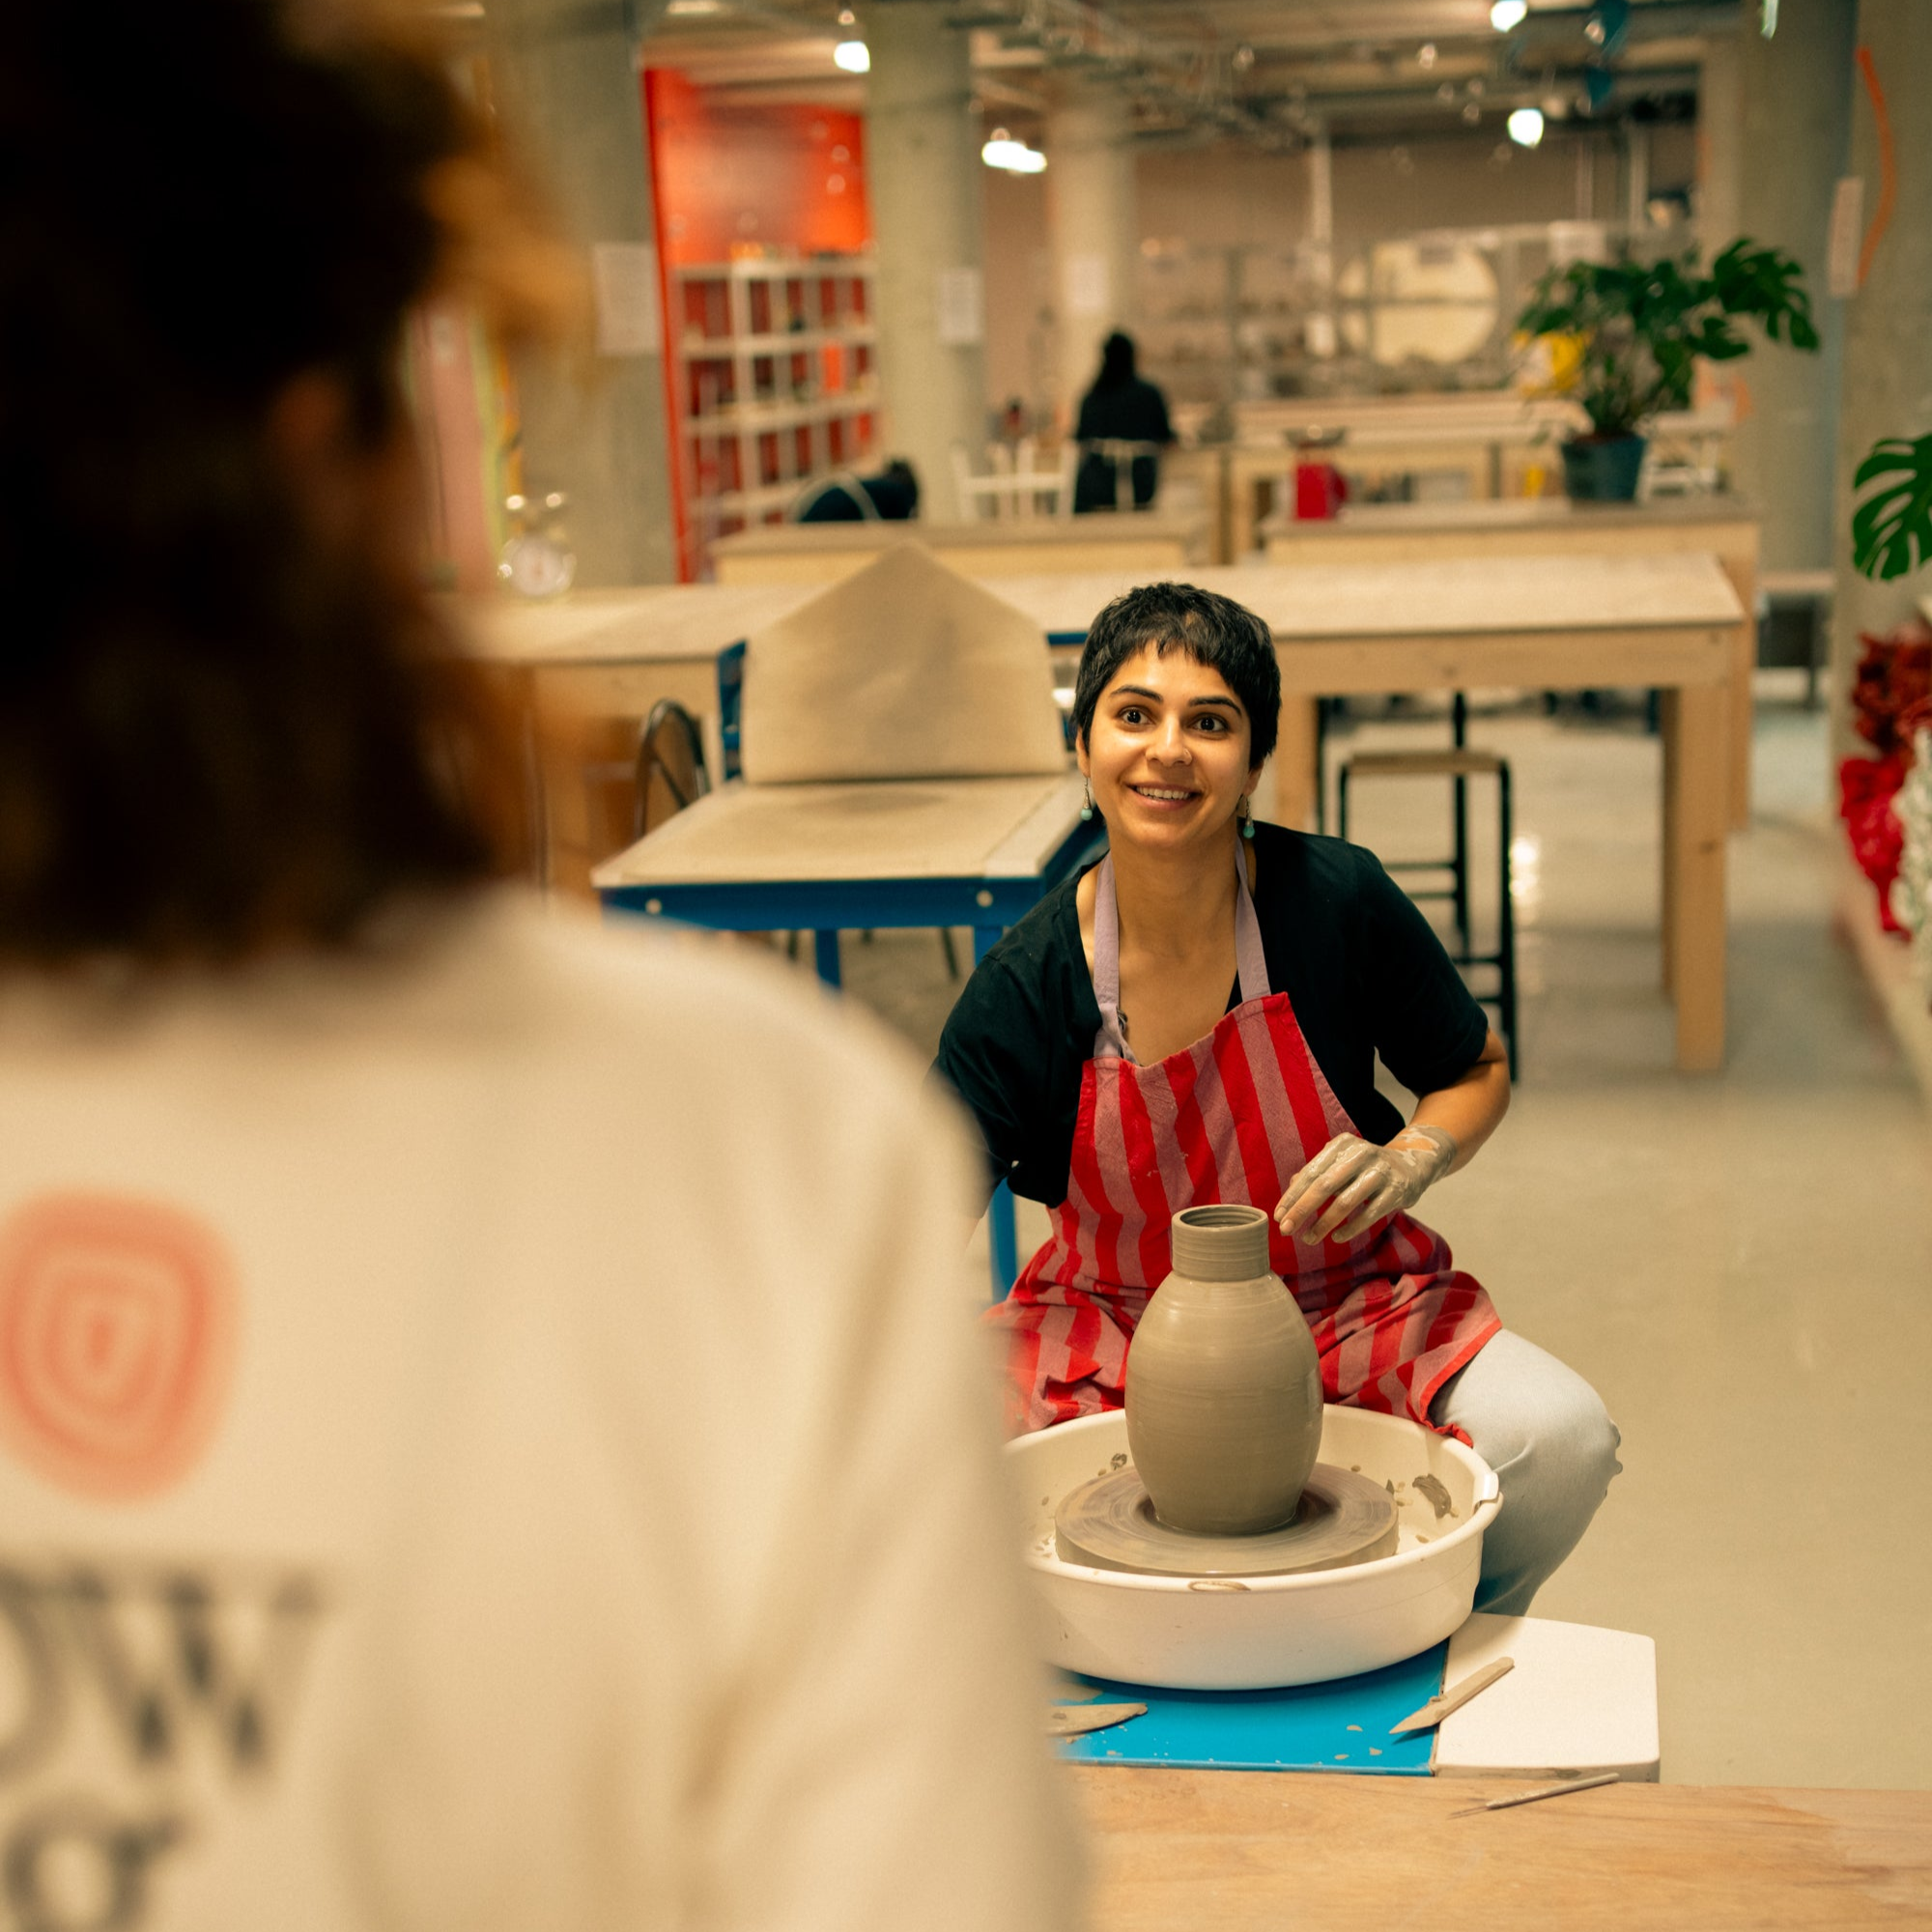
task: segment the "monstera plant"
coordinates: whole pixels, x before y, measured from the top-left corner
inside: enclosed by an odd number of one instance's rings
[[[1641,427],[1659,412],[1689,408],[1697,359],[1729,360],[1750,354],[1751,340],[1734,325],[1753,320],[1769,340],[1810,352],[1819,345],[1800,265],[1788,255],[1740,237],[1702,270],[1695,251],[1653,261],[1574,262],[1550,269],[1537,283],[1515,327],[1530,336],[1555,336],[1569,347],[1570,373],[1562,387],[1579,403],[1590,419],[1591,432],[1564,445],[1566,479],[1573,496],[1634,497],[1644,447]]]
[[[1932,561],[1932,433],[1915,440],[1884,439],[1875,444],[1855,473],[1855,490],[1877,484],[1857,506],[1852,521],[1855,569],[1868,578],[1890,580]]]

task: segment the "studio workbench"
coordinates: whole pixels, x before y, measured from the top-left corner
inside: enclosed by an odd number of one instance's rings
[[[1932,1793],[1616,1784],[1491,1813],[1452,1817],[1451,1812],[1523,1789],[1515,1779],[1448,1777],[1374,1779],[1344,1776],[1070,1766],[1065,1769],[1091,1834],[1092,1923],[1110,1932],[1307,1932],[1413,1923],[1493,1932],[1840,1932],[1932,1925]]]
[[[1717,494],[1659,497],[1637,502],[1576,502],[1566,497],[1350,505],[1329,522],[1274,518],[1263,527],[1268,563],[1285,567],[1335,564],[1374,565],[1457,559],[1492,564],[1507,559],[1575,555],[1664,557],[1702,554],[1717,557],[1747,616],[1756,611],[1761,524],[1754,507],[1735,496]],[[1755,624],[1738,624],[1733,634],[1730,726],[1730,792],[1732,824],[1740,828],[1749,820],[1752,719],[1751,679],[1756,644]]]
[[[1311,825],[1317,779],[1316,704],[1321,695],[1438,691],[1503,686],[1564,690],[1624,685],[1657,686],[1663,693],[1661,774],[1662,979],[1676,1005],[1676,1064],[1684,1070],[1714,1070],[1723,1060],[1726,841],[1730,819],[1732,708],[1740,631],[1748,615],[1714,554],[1577,555],[1192,570],[1189,581],[1239,599],[1273,628],[1285,692],[1280,745],[1273,765],[1274,811],[1258,796],[1262,813],[1295,827]],[[717,654],[817,594],[813,585],[674,586],[591,594],[555,607],[490,607],[471,628],[478,655],[511,679],[526,711],[640,719],[653,696],[680,696],[697,709],[714,684]],[[998,578],[987,585],[1052,638],[1076,639],[1109,598],[1148,577],[1147,571]],[[582,789],[542,765],[541,792],[553,816]],[[652,859],[626,853],[625,877],[646,884]]]

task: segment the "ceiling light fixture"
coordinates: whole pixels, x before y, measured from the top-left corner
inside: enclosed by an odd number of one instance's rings
[[[1014,173],[1035,174],[1044,171],[1048,158],[1042,154],[1010,137],[1004,128],[996,128],[981,149],[981,159],[987,166]]]
[[[1512,141],[1524,148],[1534,148],[1540,144],[1545,130],[1545,116],[1540,109],[1533,107],[1521,107],[1510,112],[1507,121],[1507,131]]]
[[[1495,31],[1506,34],[1522,22],[1528,12],[1527,0],[1494,0],[1490,13],[1492,26]]]
[[[850,73],[862,74],[869,71],[870,64],[868,47],[864,41],[853,39],[838,42],[835,46],[833,56],[836,67]]]

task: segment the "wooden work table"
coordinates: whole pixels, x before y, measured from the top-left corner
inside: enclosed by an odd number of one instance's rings
[[[851,574],[894,543],[916,538],[961,574],[986,579],[1017,574],[1136,569],[1160,573],[1208,561],[1209,527],[1207,513],[1182,517],[1147,512],[1007,519],[955,525],[877,521],[769,526],[720,538],[710,550],[720,585],[830,582]]]
[[[1729,579],[1746,620],[1754,617],[1759,561],[1760,521],[1754,509],[1740,497],[1714,494],[1624,503],[1575,502],[1565,497],[1360,505],[1325,522],[1273,518],[1264,527],[1268,562],[1276,566],[1370,565],[1460,558],[1482,561],[1560,555],[1669,556],[1715,554]],[[1754,620],[1738,623],[1732,637],[1730,794],[1731,823],[1743,827],[1750,816],[1751,679],[1757,642]]]
[[[1322,695],[1436,691],[1500,686],[1567,690],[1622,685],[1651,685],[1662,690],[1662,980],[1677,1005],[1676,1065],[1685,1071],[1715,1071],[1723,1062],[1726,875],[1732,687],[1745,611],[1719,563],[1710,554],[1569,554],[1515,557],[1506,571],[1483,559],[1453,556],[1390,563],[1223,568],[1193,573],[1190,581],[1238,599],[1271,625],[1284,695],[1271,808],[1258,787],[1257,812],[1302,829],[1311,824],[1317,778],[1316,699]],[[1130,578],[1004,579],[998,593],[1033,614],[1051,635],[1097,609]]]
[[[1417,1923],[1458,1932],[1759,1932],[1769,1927],[1841,1932],[1932,1924],[1932,1793],[1618,1784],[1494,1813],[1451,1818],[1451,1811],[1525,1789],[1520,1781],[1067,1767],[1091,1837],[1094,1924],[1112,1932],[1297,1932]]]
[[[1720,565],[1710,554],[1520,556],[1506,573],[1479,559],[1449,557],[1394,564],[1189,569],[1187,580],[1235,597],[1273,627],[1284,696],[1272,814],[1293,827],[1311,824],[1316,774],[1315,701],[1326,694],[1447,691],[1503,684],[1552,689],[1648,684],[1663,690],[1663,980],[1677,1003],[1677,1065],[1706,1071],[1722,1065],[1724,1032],[1726,812],[1735,639],[1747,616]],[[810,585],[649,587],[532,609],[497,608],[485,616],[476,648],[519,686],[529,711],[640,718],[648,694],[677,696],[700,710],[714,680],[716,653],[813,594]],[[1050,634],[1083,635],[1094,612],[1122,589],[1161,573],[1138,557],[1103,573],[999,578],[988,585]],[[556,795],[553,822],[583,788],[547,761],[544,789]],[[610,836],[580,861],[582,867],[630,841]]]

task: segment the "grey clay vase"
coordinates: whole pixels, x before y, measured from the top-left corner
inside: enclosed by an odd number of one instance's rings
[[[1204,1534],[1258,1534],[1289,1521],[1316,1462],[1321,1434],[1321,1394],[1317,1350],[1295,1298],[1268,1265],[1268,1215],[1258,1208],[1211,1204],[1184,1209],[1172,1222],[1173,1270],[1152,1296],[1133,1335],[1125,1368],[1124,1404],[1129,1451],[1160,1521],[1174,1529]]]

